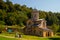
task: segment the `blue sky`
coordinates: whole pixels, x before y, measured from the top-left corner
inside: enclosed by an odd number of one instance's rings
[[[44,11],[49,11],[56,12],[60,12],[60,0],[9,0],[11,1],[15,4],[16,3],[21,5],[25,5],[24,4],[28,7],[36,8],[36,9]]]

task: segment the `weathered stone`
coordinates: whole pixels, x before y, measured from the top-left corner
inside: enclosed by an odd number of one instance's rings
[[[32,13],[32,15],[31,19],[28,20],[26,24],[26,27],[24,29],[24,33],[30,35],[34,35],[38,36],[45,37],[53,36],[53,31],[47,28],[46,24],[46,20],[44,19],[39,19],[39,12],[36,10],[35,9]]]

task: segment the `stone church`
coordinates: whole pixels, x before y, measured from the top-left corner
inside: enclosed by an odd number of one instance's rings
[[[31,19],[28,20],[26,24],[26,27],[24,29],[24,34],[29,35],[34,35],[42,37],[52,37],[53,35],[53,31],[51,29],[47,28],[46,24],[46,20],[44,19],[39,19],[39,11],[38,11],[35,9],[34,9],[31,14]]]

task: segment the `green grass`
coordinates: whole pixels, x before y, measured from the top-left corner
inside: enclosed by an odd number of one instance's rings
[[[0,37],[0,40],[18,40],[14,38],[10,38]]]
[[[12,38],[14,39],[10,38],[0,37],[0,40],[50,40],[47,38],[40,37],[34,36],[24,35],[23,34],[21,38]]]
[[[0,35],[9,36],[15,37],[14,36],[16,35],[14,34],[10,34],[6,32],[1,34]]]
[[[10,38],[0,37],[0,40],[60,40],[60,38],[58,37],[40,37],[27,35],[22,35],[22,38]]]
[[[0,40],[60,40],[60,36],[55,35],[54,37],[40,37],[28,35],[22,35],[22,37],[20,38],[10,38],[0,37]],[[15,34],[13,34],[4,33],[0,34],[1,35],[10,36],[11,37],[15,37]]]
[[[50,40],[47,38],[39,37],[35,36],[25,35],[23,35],[23,38],[29,40]]]
[[[12,38],[14,39],[8,38],[0,37],[0,40],[2,39],[3,40],[50,40],[47,38],[40,37],[27,35],[22,35],[22,37],[20,38]],[[2,34],[0,34],[0,35],[9,36],[15,36],[13,34],[9,34],[11,35],[4,33]]]

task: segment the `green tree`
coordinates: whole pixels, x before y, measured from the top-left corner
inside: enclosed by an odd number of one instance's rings
[[[55,33],[58,31],[59,27],[59,25],[54,24],[50,27],[54,32]]]

